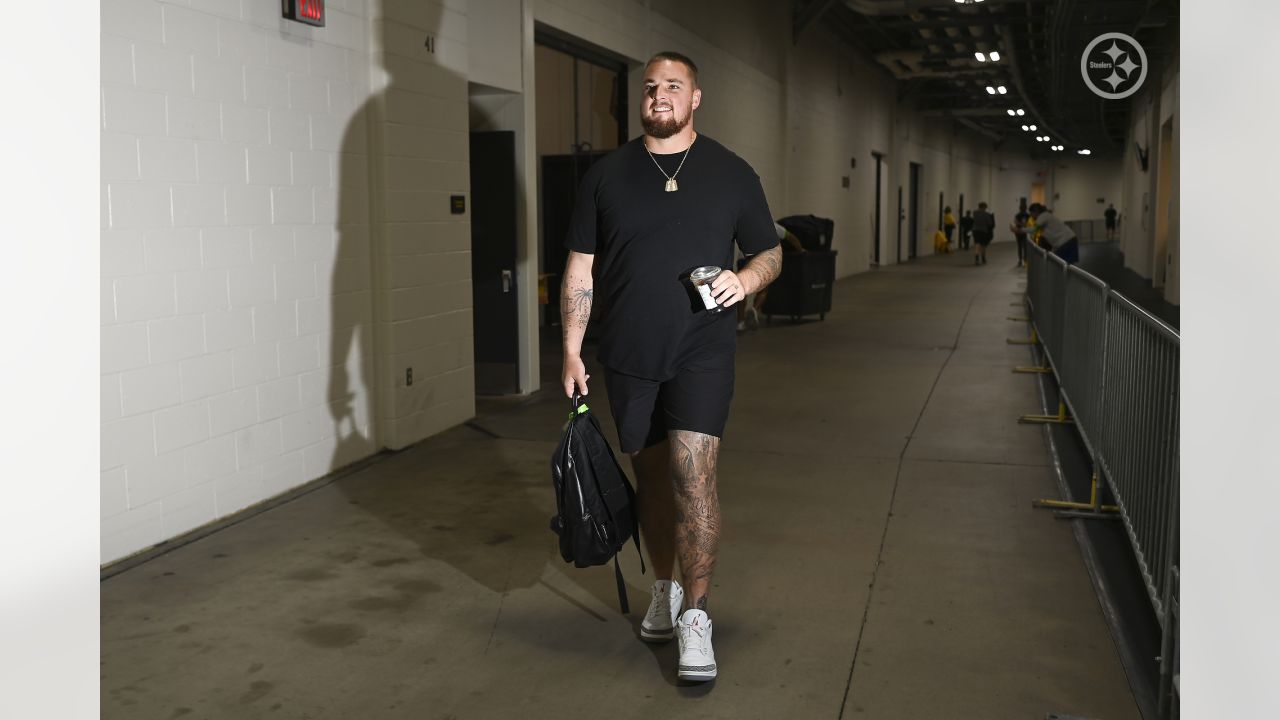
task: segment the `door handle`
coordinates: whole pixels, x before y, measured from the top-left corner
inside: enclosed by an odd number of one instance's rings
[[[504,294],[510,292],[513,279],[513,271],[505,269],[501,271],[502,285],[502,290]]]

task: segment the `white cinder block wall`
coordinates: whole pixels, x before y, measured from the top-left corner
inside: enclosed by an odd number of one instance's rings
[[[465,2],[330,0],[324,29],[285,22],[274,0],[102,0],[102,97],[101,464],[102,562],[112,561],[305,483],[384,446],[400,447],[472,416],[469,222],[447,212],[449,194],[466,194]],[[439,35],[435,54],[420,52],[427,31]],[[382,415],[374,419],[374,387],[383,389]],[[414,365],[414,386],[403,387],[406,364]],[[461,57],[462,68],[444,66]]]

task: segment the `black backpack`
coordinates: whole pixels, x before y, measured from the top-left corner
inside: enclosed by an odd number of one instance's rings
[[[559,536],[559,547],[562,558],[580,568],[607,564],[613,558],[621,610],[625,614],[630,612],[624,584],[616,556],[629,539],[633,540],[640,555],[634,490],[614,456],[597,420],[576,392],[571,401],[570,419],[551,461],[552,478],[556,495],[557,514],[551,518],[550,528]],[[641,573],[646,572],[641,555]]]

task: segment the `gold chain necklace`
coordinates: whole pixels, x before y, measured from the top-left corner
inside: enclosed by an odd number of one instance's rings
[[[680,171],[696,139],[696,135],[686,150],[677,168],[673,174],[667,175],[652,153],[642,141],[647,152],[654,163],[667,180],[664,187],[665,192],[674,192],[678,190],[678,185],[676,180],[676,176]]]

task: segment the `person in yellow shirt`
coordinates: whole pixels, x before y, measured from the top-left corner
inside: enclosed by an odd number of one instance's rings
[[[952,236],[956,226],[956,220],[951,209],[948,205],[944,210],[943,226],[944,226],[946,241],[949,249],[952,240]]]

